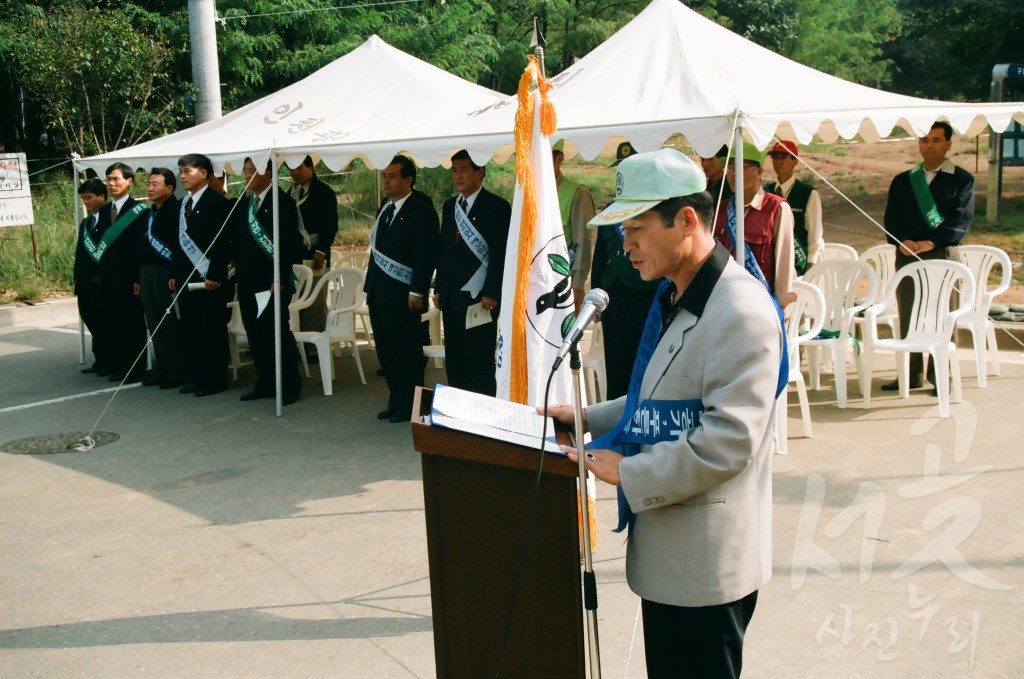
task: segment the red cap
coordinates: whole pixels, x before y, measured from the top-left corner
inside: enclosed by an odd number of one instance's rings
[[[786,140],[784,140],[774,145],[769,152],[768,155],[775,153],[791,154],[794,156],[798,156],[798,148],[795,142]]]

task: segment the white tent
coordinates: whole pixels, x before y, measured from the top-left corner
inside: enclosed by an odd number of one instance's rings
[[[655,150],[671,135],[681,132],[699,153],[708,156],[732,139],[733,125],[743,129],[746,138],[762,149],[776,136],[808,143],[816,135],[825,142],[859,135],[870,142],[889,135],[897,124],[917,135],[925,134],[934,120],[944,116],[958,133],[976,136],[989,124],[997,132],[1005,131],[1014,115],[1024,124],[1024,103],[972,104],[935,101],[895,94],[851,83],[787,59],[741,37],[674,0],[653,0],[649,6],[609,39],[552,80],[555,86],[552,96],[558,115],[558,137],[562,137],[586,159],[614,150],[616,141],[627,137],[639,151]],[[495,155],[500,161],[512,151],[507,145],[515,107],[507,102],[479,116],[467,116],[460,141],[479,160]]]
[[[215,120],[161,138],[76,162],[78,168],[90,168],[101,174],[111,162],[122,161],[134,167],[175,166],[178,158],[187,153],[202,153],[211,158],[216,169],[226,166],[234,174],[240,174],[244,157],[271,150],[292,167],[309,154],[321,160],[331,169],[339,170],[355,157],[361,157],[375,167],[384,167],[397,151],[407,152],[424,165],[435,166],[446,161],[459,146],[437,145],[436,136],[458,138],[458,121],[452,119],[452,111],[482,109],[504,99],[503,95],[462,79],[407,54],[372,36],[362,45],[300,81]]]

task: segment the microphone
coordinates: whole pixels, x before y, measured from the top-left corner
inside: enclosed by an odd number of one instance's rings
[[[572,345],[578,341],[587,327],[591,324],[594,318],[605,310],[609,303],[609,296],[605,291],[599,288],[593,288],[586,295],[581,310],[574,323],[559,349],[551,370],[557,370],[564,358],[568,353]]]

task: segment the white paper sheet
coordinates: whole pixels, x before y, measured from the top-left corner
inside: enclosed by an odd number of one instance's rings
[[[257,317],[260,317],[268,305],[272,295],[272,291],[269,290],[255,293],[255,298],[257,305]]]

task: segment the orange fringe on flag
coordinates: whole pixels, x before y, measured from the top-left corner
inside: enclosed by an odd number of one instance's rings
[[[520,80],[518,90],[518,108],[515,120],[516,177],[523,194],[519,241],[517,253],[517,271],[512,320],[510,384],[510,401],[526,404],[528,394],[528,370],[526,350],[526,328],[527,318],[526,299],[530,267],[534,252],[538,211],[535,183],[530,163],[535,107],[534,91],[539,89],[541,96],[541,132],[549,136],[555,132],[557,121],[554,106],[548,97],[552,84],[541,75],[537,57],[528,56],[529,62]]]

